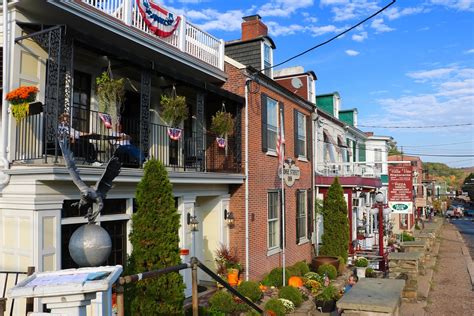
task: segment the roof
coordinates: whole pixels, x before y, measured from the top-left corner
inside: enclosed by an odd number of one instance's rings
[[[276,49],[276,46],[274,42],[271,37],[267,36],[258,36],[258,37],[251,39],[245,40],[245,41],[240,39],[234,40],[229,41],[225,42],[225,46],[231,46],[240,44],[244,43],[248,43],[258,41],[263,41],[266,39],[269,41],[273,49]]]

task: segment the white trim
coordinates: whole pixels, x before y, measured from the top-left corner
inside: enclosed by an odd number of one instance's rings
[[[226,55],[224,58],[224,61],[235,67],[239,69],[245,69],[246,67],[245,65]]]
[[[280,247],[273,247],[275,248],[268,249],[267,252],[267,257],[270,256],[277,254],[283,251],[282,250]]]

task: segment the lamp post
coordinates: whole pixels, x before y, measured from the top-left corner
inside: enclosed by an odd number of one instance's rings
[[[383,271],[385,270],[384,253],[384,229],[383,225],[384,225],[383,210],[384,206],[383,201],[384,203],[384,197],[382,192],[378,192],[375,197],[376,205],[378,209],[378,219],[379,241],[379,254],[382,258],[379,265],[379,270]]]
[[[196,215],[191,215],[191,213],[188,213],[187,216],[187,223],[192,234],[192,250],[193,248],[192,256],[195,257],[196,257],[195,236],[195,232],[199,230],[198,227],[199,223]]]

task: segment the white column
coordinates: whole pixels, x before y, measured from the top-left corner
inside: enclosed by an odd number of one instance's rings
[[[131,0],[124,0],[123,4],[124,8],[123,7],[124,12],[123,13],[123,17],[125,24],[130,25],[132,24],[132,19],[133,5],[133,1]]]
[[[189,249],[189,255],[182,255],[181,259],[183,263],[189,263],[191,257],[195,255],[193,252],[192,235],[189,229],[187,222],[187,214],[189,213],[194,216],[195,212],[194,208],[195,208],[196,197],[187,195],[179,199],[178,212],[181,216],[180,217],[180,230],[179,228],[180,244],[179,242],[180,249]],[[185,269],[180,271],[180,274],[183,276],[183,280],[186,286],[185,292],[185,297],[191,297],[191,273],[190,269]]]
[[[228,212],[232,212],[235,217],[235,213],[234,210],[231,210],[229,205],[230,199],[230,195],[221,195],[221,207],[219,216],[220,218],[219,220],[220,224],[219,241],[220,243],[225,245],[229,245],[229,227],[224,217],[225,210],[227,209]]]
[[[181,18],[180,25],[179,23],[178,30],[178,48],[182,51],[186,51],[186,20],[185,16],[180,16]]]
[[[219,57],[219,64],[218,66],[220,70],[224,71],[224,65],[225,45],[224,40],[220,39],[219,46],[218,55],[219,53],[218,59]]]

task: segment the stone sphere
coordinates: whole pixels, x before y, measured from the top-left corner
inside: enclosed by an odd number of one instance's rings
[[[80,267],[90,267],[99,266],[105,262],[109,256],[111,252],[112,245],[110,236],[104,228],[94,224],[86,224],[79,227],[72,235],[69,242],[69,251],[72,258]]]

